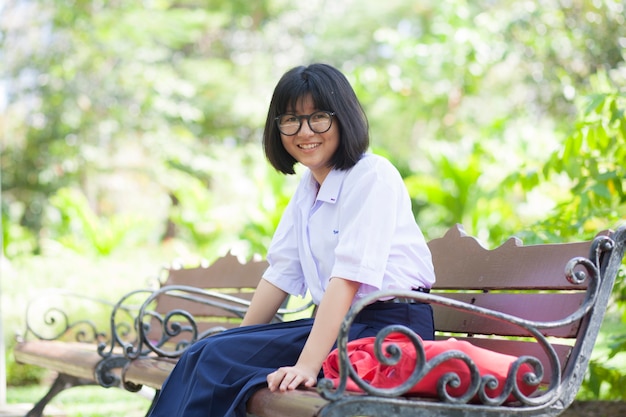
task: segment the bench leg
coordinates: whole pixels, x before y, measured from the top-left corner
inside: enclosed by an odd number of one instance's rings
[[[94,382],[86,379],[79,378],[65,374],[60,373],[54,381],[47,394],[38,401],[31,410],[27,413],[25,417],[42,417],[46,406],[56,395],[65,390],[77,386],[94,385]]]

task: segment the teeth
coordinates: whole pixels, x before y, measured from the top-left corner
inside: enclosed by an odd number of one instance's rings
[[[315,148],[319,146],[319,144],[300,144],[299,147],[306,150]]]

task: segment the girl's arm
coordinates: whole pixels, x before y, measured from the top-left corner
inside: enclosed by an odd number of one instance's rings
[[[296,364],[289,367],[282,367],[267,376],[268,386],[271,391],[285,391],[295,389],[302,384],[310,388],[316,384],[318,375],[324,361],[336,341],[341,323],[350,307],[356,293],[361,284],[341,278],[332,278],[319,305],[311,332]]]
[[[285,299],[287,295],[287,293],[264,279],[261,279],[253,295],[250,306],[247,311],[242,321],[241,326],[259,324],[266,324],[270,322]]]

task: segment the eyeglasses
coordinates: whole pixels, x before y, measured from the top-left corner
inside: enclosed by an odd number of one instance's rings
[[[331,127],[333,118],[336,112],[324,111],[318,111],[308,115],[297,115],[290,113],[281,115],[275,118],[279,130],[283,135],[292,136],[298,133],[302,126],[303,119],[306,119],[311,130],[315,133],[326,133]]]

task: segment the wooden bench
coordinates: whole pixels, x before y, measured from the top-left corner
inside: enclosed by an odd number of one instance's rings
[[[126,388],[130,391],[138,391],[141,387],[122,377],[123,368],[134,358],[179,356],[182,348],[199,339],[239,324],[261,276],[268,264],[264,261],[240,262],[233,255],[227,255],[211,264],[190,268],[173,266],[163,269],[156,280],[158,289],[145,288],[130,292],[115,303],[59,289],[48,289],[29,302],[26,313],[26,329],[13,350],[17,363],[34,365],[56,372],[57,376],[45,396],[38,401],[28,413],[27,417],[40,417],[48,403],[62,391],[76,386],[91,385]],[[310,315],[311,305],[300,303],[291,309],[284,305],[273,320],[280,321],[292,314]],[[100,317],[104,323],[99,323],[85,317]]]
[[[457,226],[451,229],[441,238],[429,242],[437,277],[436,286],[430,294],[403,291],[379,293],[354,305],[344,320],[338,340],[341,377],[338,389],[321,380],[316,389],[303,389],[285,393],[274,393],[262,388],[248,402],[248,414],[259,417],[302,416],[502,416],[506,415],[551,416],[560,414],[573,402],[582,382],[624,254],[626,226],[612,233],[603,232],[590,242],[523,246],[518,239],[513,238],[493,250],[487,249]],[[346,336],[353,317],[369,302],[384,296],[409,297],[433,305],[438,339],[453,337],[483,348],[520,357],[518,365],[531,364],[539,389],[528,397],[518,392],[516,380],[511,372],[500,398],[484,397],[486,380],[473,370],[472,381],[464,393],[454,396],[447,392],[445,378],[439,381],[442,389],[438,398],[424,398],[405,395],[407,389],[432,368],[434,362],[462,358],[472,370],[473,360],[460,352],[451,351],[418,365],[413,376],[400,387],[383,390],[360,381],[347,361]],[[109,381],[133,391],[147,385],[158,390],[175,365],[177,358],[189,343],[208,335],[215,324],[196,332],[196,317],[185,313],[180,306],[194,312],[194,304],[206,304],[195,287],[184,282],[151,293],[137,313],[137,337],[123,341],[114,312],[111,322],[114,336],[106,349],[100,351],[98,366],[107,370]],[[14,355],[18,361],[40,365],[80,378],[86,377],[83,372],[74,371],[69,363],[53,367],[47,349],[32,351],[38,343],[59,343],[30,341],[19,344]],[[365,393],[348,392],[343,387],[348,378],[358,381]],[[156,308],[164,294],[176,298],[171,310]],[[424,351],[421,343],[416,342],[415,349]],[[155,326],[153,312],[159,310]],[[511,396],[515,397],[513,402],[504,402]],[[103,385],[102,376],[94,379]],[[118,313],[127,311],[117,307]]]

